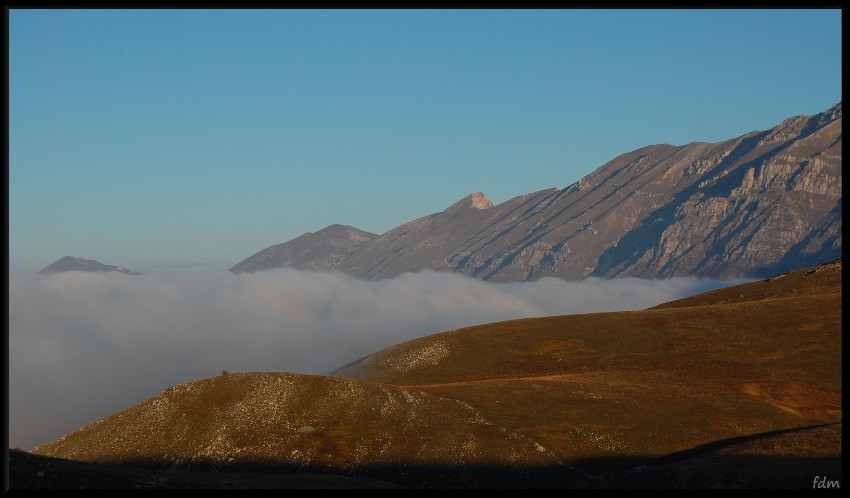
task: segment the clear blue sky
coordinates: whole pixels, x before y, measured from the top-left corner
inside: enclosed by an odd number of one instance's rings
[[[718,141],[775,125],[791,115],[820,113],[841,100],[841,10],[446,11],[134,10],[12,10],[10,14],[9,47],[9,251],[11,272],[34,272],[66,254],[143,271],[222,271],[261,249],[338,222],[377,233],[442,209],[471,192],[484,191],[495,203],[544,188],[566,187],[619,154],[650,144]]]

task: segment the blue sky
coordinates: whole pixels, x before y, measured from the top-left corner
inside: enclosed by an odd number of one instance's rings
[[[79,10],[11,10],[9,25],[9,262],[12,273],[33,273],[65,254],[150,272],[221,271],[266,247],[339,222],[380,234],[402,223],[441,210],[472,191],[483,191],[496,203],[543,188],[566,187],[620,154],[649,144],[723,140],[776,125],[788,116],[820,113],[841,100],[841,10],[558,10],[505,11]]]

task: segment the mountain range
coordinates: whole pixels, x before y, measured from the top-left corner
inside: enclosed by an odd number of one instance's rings
[[[545,277],[568,279],[628,277],[659,278],[691,275],[709,277],[745,276],[759,278],[833,259],[841,255],[842,106],[840,102],[822,114],[792,117],[767,131],[755,131],[718,143],[697,142],[682,146],[651,145],[618,156],[569,187],[524,194],[495,206],[481,191],[468,195],[443,211],[411,221],[378,235],[338,224],[262,250],[233,266],[230,272],[252,272],[283,267],[313,270],[335,270],[360,278],[374,280],[426,269],[460,273],[492,282],[530,281]]]

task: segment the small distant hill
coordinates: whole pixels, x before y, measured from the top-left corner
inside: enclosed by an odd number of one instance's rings
[[[65,256],[37,272],[42,275],[71,271],[96,272],[106,272],[113,271],[133,275],[141,275],[141,273],[135,272],[124,267],[120,266],[105,265],[97,261],[69,256]]]

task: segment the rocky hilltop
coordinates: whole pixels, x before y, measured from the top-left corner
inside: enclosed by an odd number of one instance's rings
[[[841,255],[842,103],[818,115],[793,117],[766,131],[756,131],[719,143],[693,143],[683,146],[651,145],[619,156],[564,190],[551,189],[522,195],[495,206],[482,192],[474,193],[440,212],[404,224],[376,237],[348,226],[340,242],[338,225],[266,249],[231,268],[234,273],[282,267],[337,270],[359,278],[378,279],[424,269],[462,273],[479,279],[499,282],[535,280],[547,276],[574,280],[590,276],[660,278],[690,275],[713,277],[744,276],[761,277],[834,259]]]

